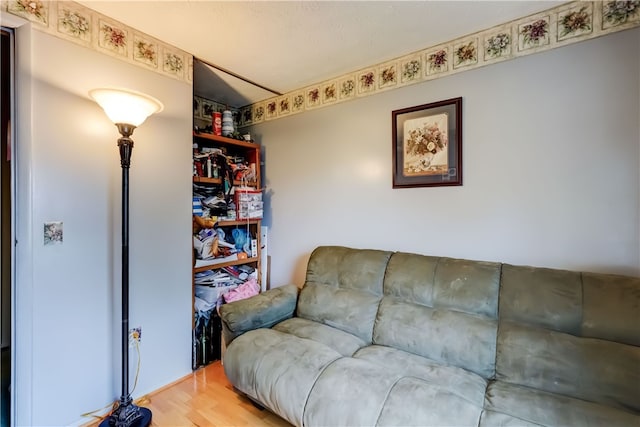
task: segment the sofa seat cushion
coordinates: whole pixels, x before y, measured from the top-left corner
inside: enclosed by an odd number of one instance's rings
[[[246,333],[233,340],[226,350],[223,359],[224,370],[228,379],[236,388],[294,425],[302,425],[303,412],[310,392],[320,373],[334,361],[342,356],[338,352],[322,343],[271,329],[257,329]]]
[[[483,399],[473,403],[456,393],[452,393],[450,387],[404,374],[398,365],[395,369],[391,368],[394,362],[399,364],[402,356],[389,353],[391,360],[396,359],[386,367],[374,356],[374,352],[360,350],[354,358],[344,358],[334,361],[322,372],[312,390],[305,410],[304,426],[434,426],[438,425],[477,426],[482,412]],[[406,362],[418,361],[410,355]],[[364,358],[369,356],[377,361],[373,362]],[[383,353],[378,354],[381,358]]]
[[[398,426],[477,426],[482,412],[482,406],[478,406],[461,397],[457,394],[452,393],[445,387],[416,378],[410,377],[405,377],[398,380],[390,391],[376,425],[393,427]]]
[[[291,318],[276,325],[272,328],[278,331],[294,335],[300,338],[309,339],[325,344],[344,356],[351,356],[359,349],[367,345],[363,340],[353,335],[338,329],[313,321],[301,318]]]
[[[510,383],[615,407],[640,412],[640,348],[634,346],[593,338],[583,338],[564,333],[502,320],[499,330],[497,350],[496,379]]]
[[[506,414],[489,410],[485,410],[482,414],[480,420],[479,427],[540,427],[540,424],[532,423],[516,417]]]
[[[342,358],[330,364],[318,378],[310,394],[304,415],[304,426],[375,426],[390,391],[397,381],[401,379],[401,375],[387,371],[379,366],[368,361],[352,358]]]
[[[423,357],[389,347],[373,345],[359,350],[353,357],[374,363],[389,372],[397,373],[407,377],[414,377],[434,385],[467,401],[480,408],[483,406],[487,382],[484,378],[476,374],[454,366],[441,364]]]
[[[522,386],[497,381],[489,385],[485,401],[485,408],[490,411],[501,413],[536,424],[547,426],[640,426],[640,415],[603,405]],[[493,426],[496,418],[488,417],[481,425]]]

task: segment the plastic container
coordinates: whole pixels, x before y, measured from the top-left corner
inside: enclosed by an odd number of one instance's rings
[[[233,134],[234,132],[234,128],[232,112],[228,110],[224,110],[222,114],[222,136],[229,136]]]

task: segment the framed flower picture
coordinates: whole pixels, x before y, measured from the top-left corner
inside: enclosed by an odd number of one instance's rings
[[[437,186],[462,186],[462,97],[392,111],[393,188],[403,188]]]

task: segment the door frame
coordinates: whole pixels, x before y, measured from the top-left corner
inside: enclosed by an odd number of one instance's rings
[[[11,386],[9,409],[9,426],[15,426],[15,417],[16,403],[15,394],[16,376],[15,372],[16,350],[16,326],[15,322],[16,304],[15,293],[16,289],[15,272],[15,241],[16,236],[15,229],[16,207],[16,177],[15,158],[16,154],[15,133],[15,60],[16,56],[15,45],[15,33],[13,28],[2,26],[0,29],[4,37],[8,35],[9,50],[8,55],[8,70],[3,70],[3,78],[7,78],[4,73],[8,74],[9,95],[7,139],[7,153],[10,159],[8,163],[9,169],[8,175],[9,201],[9,219],[8,236],[3,235],[4,230],[0,230],[0,238],[9,240],[8,246],[10,255],[9,266],[9,301],[10,309],[9,326],[10,388]],[[3,191],[7,184],[2,182]],[[3,173],[3,177],[8,176]],[[2,305],[7,304],[3,301]]]

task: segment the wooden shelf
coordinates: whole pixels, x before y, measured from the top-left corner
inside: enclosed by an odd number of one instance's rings
[[[193,176],[193,182],[203,184],[213,184],[222,185],[222,178],[211,178],[207,177]],[[250,181],[245,183],[250,187],[257,188],[256,181]],[[243,182],[239,180],[234,180],[233,185],[238,187],[242,186]]]
[[[222,184],[222,179],[220,178],[213,178],[197,176],[193,176],[193,182],[195,183],[208,184]]]
[[[218,221],[218,225],[221,227],[230,226],[247,225],[248,224],[253,225],[257,224],[262,220],[260,219],[252,219],[248,220],[244,219],[246,220],[238,220],[228,221],[226,220]]]
[[[254,263],[258,262],[259,258],[255,257],[256,258],[250,258],[238,260],[216,263],[210,265],[198,267],[193,267],[193,272],[196,273],[204,271],[218,269],[230,266],[242,265],[247,264]]]
[[[246,220],[248,219],[228,220],[219,220],[215,216],[216,220],[215,223],[217,223],[219,227],[243,226],[250,225],[260,225],[261,218],[257,218]],[[211,220],[211,217],[203,217],[204,220]]]
[[[238,146],[248,148],[259,148],[258,144],[226,137],[220,136],[214,134],[206,133],[198,133],[194,132],[193,135],[194,137],[212,141],[221,144],[227,145]]]

